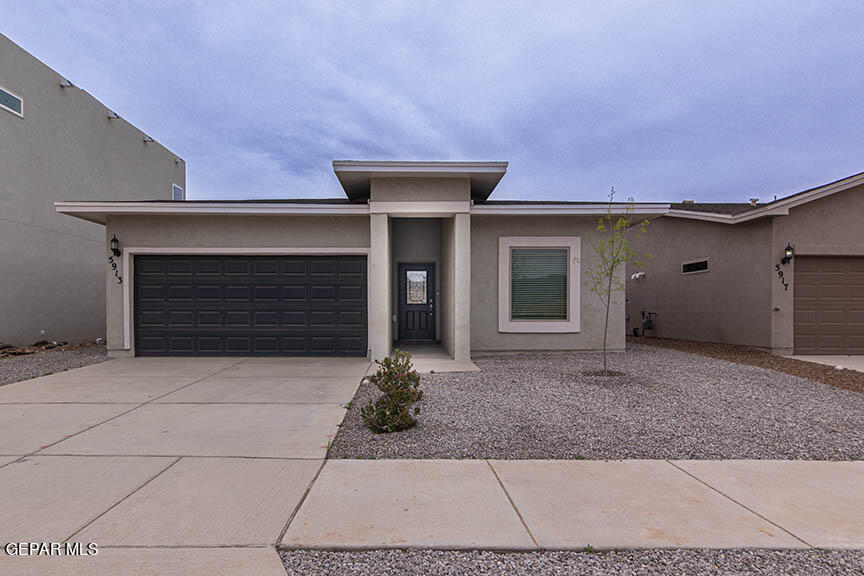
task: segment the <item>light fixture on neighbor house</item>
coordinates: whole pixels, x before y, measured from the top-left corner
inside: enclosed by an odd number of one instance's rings
[[[144,135],[143,140],[144,143],[151,143],[156,141],[151,137],[147,135]]]
[[[122,253],[119,246],[119,242],[115,234],[110,241],[110,248],[115,257],[119,257]]]
[[[112,120],[116,119],[120,119],[120,116],[115,112],[109,110],[107,113],[107,118]]]
[[[70,81],[66,79],[61,79],[59,82],[59,86],[62,88],[69,88],[74,86],[74,84]]]
[[[787,244],[787,246],[784,251],[784,256],[781,261],[782,264],[787,264],[793,259],[794,255],[794,249],[791,244]]]

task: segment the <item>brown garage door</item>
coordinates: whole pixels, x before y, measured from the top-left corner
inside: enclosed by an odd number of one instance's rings
[[[794,346],[796,354],[830,354],[837,355],[864,354],[864,257],[799,256],[795,258],[794,305]]]

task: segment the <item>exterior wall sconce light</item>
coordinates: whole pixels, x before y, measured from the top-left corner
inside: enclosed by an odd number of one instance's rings
[[[147,135],[144,135],[143,138],[143,142],[146,143],[151,143],[156,141],[151,137]]]
[[[110,241],[110,248],[115,257],[119,257],[122,253],[119,246],[119,242],[115,234]]]
[[[787,244],[787,246],[784,251],[784,256],[781,261],[784,265],[789,263],[793,259],[794,255],[794,249],[791,244]]]

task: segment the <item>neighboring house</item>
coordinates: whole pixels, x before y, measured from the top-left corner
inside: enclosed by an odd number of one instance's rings
[[[111,355],[353,355],[383,358],[397,343],[438,342],[456,360],[468,359],[472,350],[596,350],[602,346],[604,309],[583,278],[583,266],[591,266],[595,258],[584,240],[608,205],[604,203],[491,201],[487,199],[507,170],[507,162],[381,162],[337,161],[332,164],[347,198],[322,200],[143,202],[58,202],[57,211],[107,226],[106,241],[90,250],[101,256],[114,236],[118,240],[122,266],[116,276],[109,268],[107,334]],[[624,298],[617,298],[611,312],[610,349],[625,348]],[[634,211],[641,218],[666,213],[669,204],[637,204]]]
[[[105,336],[105,230],[56,214],[52,202],[62,198],[114,200],[137,198],[172,198],[172,193],[182,199],[185,186],[185,166],[183,161],[4,36],[0,34],[0,296],[0,343],[28,344],[41,339],[79,341]]]
[[[643,332],[643,314],[651,314],[653,328],[644,334],[660,337],[755,346],[783,354],[864,354],[864,173],[767,203],[719,204],[686,203],[673,205],[666,216],[653,220],[639,246],[655,256],[629,273],[627,281],[628,331]],[[787,247],[791,249],[791,259],[786,256]]]

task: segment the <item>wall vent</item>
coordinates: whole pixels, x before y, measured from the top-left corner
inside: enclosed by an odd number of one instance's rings
[[[700,273],[709,271],[709,262],[707,258],[685,262],[682,265],[682,274],[686,275],[691,274]]]

